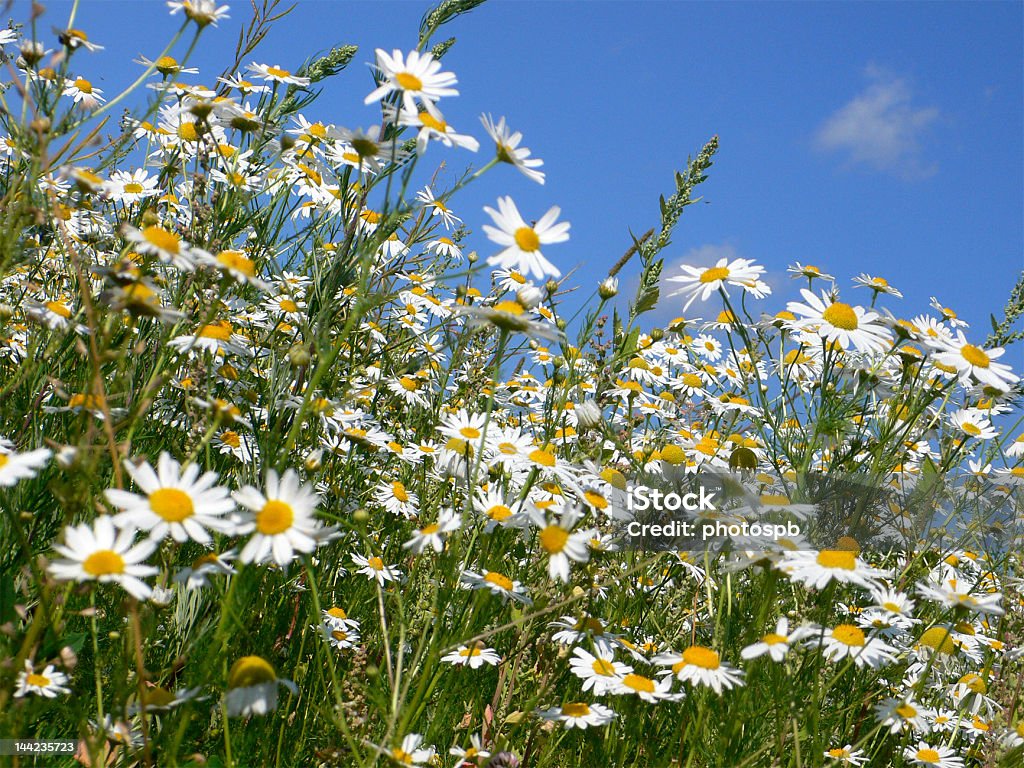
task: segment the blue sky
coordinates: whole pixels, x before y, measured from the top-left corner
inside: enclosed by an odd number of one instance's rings
[[[504,166],[457,199],[456,212],[478,231],[486,219],[480,208],[510,193],[528,218],[536,218],[556,203],[573,226],[571,240],[546,254],[564,269],[580,265],[575,282],[589,289],[629,245],[629,230],[639,233],[657,223],[657,196],[672,190],[672,172],[712,134],[720,135],[721,151],[702,192],[706,203],[687,210],[666,256],[667,265],[709,262],[720,255],[744,256],[765,265],[776,294],[762,305],[775,312],[797,289],[784,270],[791,262],[813,263],[835,275],[849,297],[850,278],[861,272],[884,276],[907,296],[887,305],[906,316],[925,310],[931,294],[958,311],[983,340],[991,311],[997,314],[1024,264],[1024,182],[1021,3],[843,3],[519,2],[496,0],[443,28],[438,37],[459,38],[444,63],[459,76],[460,96],[441,105],[455,128],[482,137],[479,113],[505,114],[545,165],[549,181],[541,188]],[[361,102],[372,86],[367,66],[375,47],[410,49],[427,3],[304,0],[271,32],[254,59],[294,70],[307,55],[347,42],[361,46],[355,65],[328,84],[309,117],[350,127],[373,123],[377,114]],[[107,49],[79,60],[80,71],[109,95],[139,74],[132,58],[157,55],[178,24],[157,1],[83,0],[76,24]],[[232,5],[231,19],[208,31],[195,59],[207,83],[228,63],[249,2],[222,0]],[[471,157],[432,146],[427,164],[447,159],[458,172]],[[62,28],[70,2],[50,2],[42,24]],[[681,304],[668,299],[650,321],[678,316]],[[470,244],[486,254],[488,245],[480,232]],[[871,295],[862,288],[851,295],[866,304]],[[1008,356],[1016,366],[1023,357],[1017,350]]]

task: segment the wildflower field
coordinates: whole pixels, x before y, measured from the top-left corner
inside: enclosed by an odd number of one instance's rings
[[[971,328],[940,302],[910,307],[883,278],[842,273],[838,265],[790,265],[801,300],[775,303],[762,266],[742,257],[662,275],[676,224],[700,224],[695,204],[719,149],[716,136],[666,172],[658,227],[593,257],[608,266],[601,283],[576,285],[558,250],[573,233],[559,208],[520,210],[514,190],[545,181],[544,163],[504,116],[485,114],[478,125],[449,125],[444,105],[460,95],[446,26],[479,2],[445,0],[419,22],[372,53],[344,45],[300,63],[261,63],[258,43],[285,9],[268,0],[228,7],[209,0],[150,3],[153,18],[176,25],[166,49],[131,64],[139,79],[126,93],[105,93],[88,79],[105,34],[29,7],[0,34],[4,58],[0,150],[0,724],[1,765],[183,766],[743,767],[866,766],[981,768],[1024,766],[1024,587],[1019,529],[1024,463],[1018,360],[1024,277],[987,329]],[[717,535],[657,540],[639,527],[668,519],[633,502],[710,489],[716,503],[668,515]],[[189,61],[228,15],[253,16],[220,71],[198,71]],[[360,128],[316,96],[332,77],[381,110],[379,123]],[[485,206],[460,207],[462,192],[485,173],[507,180],[510,192]],[[680,316],[658,328],[645,318],[666,305]]]

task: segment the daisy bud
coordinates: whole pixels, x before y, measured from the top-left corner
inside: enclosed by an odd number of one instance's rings
[[[310,362],[311,356],[308,350],[302,345],[296,345],[289,348],[288,357],[290,364],[296,367],[306,367]]]
[[[548,294],[552,295],[556,293],[559,287],[559,283],[554,280],[550,280],[546,282],[544,287]]]
[[[283,134],[280,139],[280,143],[282,150],[287,151],[291,149],[295,146],[296,142],[295,138],[287,134]]]
[[[45,51],[41,43],[34,41],[26,40],[21,43],[20,50],[21,58],[27,66],[32,66],[39,62],[44,55]]]
[[[4,321],[8,320],[13,317],[14,311],[12,306],[8,304],[0,304],[0,321]]]
[[[601,282],[598,288],[598,294],[601,299],[606,301],[616,296],[618,292],[618,278],[610,276]]]
[[[476,263],[479,259],[479,255],[476,251],[472,251],[467,254],[467,259],[470,264]]]
[[[593,400],[588,400],[575,405],[574,411],[576,415],[579,426],[583,429],[592,429],[598,427],[602,422],[602,414],[600,406]]]
[[[195,102],[189,108],[189,112],[201,120],[205,119],[213,110],[213,105],[208,102]]]
[[[520,304],[527,308],[531,309],[537,306],[543,298],[543,292],[535,286],[531,285],[526,285],[517,292],[517,299]]]
[[[456,287],[455,292],[457,298],[464,298],[467,294],[467,289],[465,285],[461,284]]]
[[[559,330],[564,332],[567,327],[567,321],[563,318],[558,318],[556,321],[556,326]]]
[[[69,646],[66,646],[60,650],[60,657],[62,666],[69,671],[74,669],[77,665],[78,661],[77,653]]]
[[[366,509],[360,508],[353,513],[352,518],[355,523],[359,525],[364,525],[369,522],[370,516]]]
[[[657,342],[663,339],[665,334],[663,329],[659,328],[655,328],[651,330],[650,335],[651,339],[655,342]]]

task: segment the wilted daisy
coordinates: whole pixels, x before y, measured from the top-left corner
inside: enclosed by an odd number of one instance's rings
[[[377,64],[383,83],[365,98],[364,103],[370,104],[396,92],[401,93],[403,110],[417,112],[417,102],[434,117],[441,117],[435,103],[443,97],[458,95],[458,91],[452,87],[458,82],[453,73],[441,71],[441,62],[435,59],[431,53],[411,51],[406,55],[396,48],[390,55],[382,49],[376,49]]]
[[[533,226],[528,225],[522,217],[511,197],[498,198],[498,209],[484,208],[497,226],[484,225],[483,229],[492,241],[506,248],[502,252],[488,258],[488,264],[504,269],[513,269],[525,275],[532,275],[540,281],[551,277],[560,277],[561,272],[543,256],[540,246],[568,241],[570,224],[566,222],[555,223],[561,211],[557,206],[553,207]]]
[[[0,487],[11,487],[21,480],[33,478],[38,472],[49,460],[52,454],[51,450],[43,448],[23,453],[19,453],[6,449],[0,442]]]
[[[194,463],[184,468],[166,452],[161,452],[156,470],[147,462],[136,464],[126,460],[123,465],[145,496],[116,489],[105,490],[106,501],[123,511],[114,516],[114,523],[120,527],[133,526],[149,533],[151,539],[158,541],[168,536],[181,543],[190,539],[209,546],[212,540],[207,528],[226,533],[234,531],[234,525],[222,517],[236,508],[227,489],[216,485],[218,474],[212,471],[200,474],[201,468]]]
[[[442,657],[441,660],[458,666],[467,666],[472,669],[476,669],[485,664],[495,665],[501,662],[501,656],[492,648],[488,648],[481,642],[477,641],[470,645],[461,645],[454,651]]]
[[[140,578],[155,574],[160,569],[144,564],[145,559],[156,549],[156,542],[151,538],[135,543],[135,530],[131,528],[117,530],[111,516],[99,515],[91,527],[86,523],[64,528],[64,544],[55,544],[54,549],[66,559],[51,562],[49,572],[59,580],[111,582],[118,584],[138,600],[147,600],[153,589]]]
[[[681,654],[673,652],[661,653],[653,659],[654,663],[671,668],[665,673],[696,686],[701,685],[709,687],[720,695],[723,690],[744,685],[742,672],[721,661],[719,654],[712,649],[697,644],[685,649]]]
[[[70,680],[67,675],[56,670],[53,664],[46,665],[43,671],[39,673],[35,672],[33,663],[27,658],[24,663],[24,670],[17,675],[14,697],[19,698],[31,694],[37,695],[47,698],[55,698],[59,695],[68,694],[72,691],[64,685]]]
[[[228,675],[226,701],[227,713],[229,717],[264,715],[277,707],[278,686],[285,686],[294,694],[298,692],[297,686],[289,680],[278,678],[273,666],[262,657],[253,655],[241,657],[233,663]]]
[[[761,280],[765,268],[755,264],[749,259],[730,259],[723,257],[710,267],[698,267],[687,265],[682,265],[683,274],[667,278],[668,282],[678,283],[683,286],[669,296],[683,295],[689,297],[683,308],[685,312],[696,299],[703,301],[720,289],[724,290],[729,285],[742,288],[759,298],[771,293],[770,287]]]
[[[531,157],[531,150],[519,146],[522,140],[522,135],[519,131],[513,132],[507,125],[503,116],[496,124],[490,115],[482,115],[481,120],[488,134],[495,143],[497,159],[501,162],[510,163],[519,170],[528,178],[540,184],[544,184],[545,178],[544,172],[535,170],[543,165],[543,160]]]
[[[598,703],[570,702],[557,707],[537,711],[537,715],[543,719],[561,722],[566,729],[578,728],[599,727],[610,723],[618,715],[609,708]]]
[[[282,477],[272,468],[267,475],[265,492],[248,485],[233,494],[236,501],[251,512],[243,524],[244,531],[255,531],[242,550],[238,559],[244,563],[262,563],[272,560],[283,567],[292,561],[296,552],[309,553],[315,549],[323,530],[314,513],[320,499],[310,486],[304,485],[296,472],[289,468]]]

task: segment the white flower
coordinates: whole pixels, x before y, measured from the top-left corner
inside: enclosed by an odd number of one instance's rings
[[[916,747],[908,747],[904,749],[903,757],[919,765],[932,766],[936,768],[964,768],[964,760],[958,756],[954,750],[942,745],[932,746],[922,740]]]
[[[669,282],[680,283],[683,287],[673,292],[669,296],[684,295],[689,297],[683,309],[685,312],[695,300],[705,301],[710,296],[728,285],[740,287],[759,298],[771,293],[770,287],[761,280],[765,268],[755,264],[749,259],[735,259],[731,261],[724,256],[711,267],[701,267],[682,265],[683,274],[667,278]]]
[[[158,573],[158,569],[142,563],[156,548],[156,542],[150,539],[134,543],[135,529],[116,530],[112,516],[102,515],[95,519],[92,527],[85,523],[65,528],[63,545],[57,544],[53,548],[67,559],[54,561],[49,567],[50,573],[59,580],[111,582],[118,584],[139,600],[147,600],[153,590],[140,578]]]
[[[201,27],[211,24],[216,27],[217,21],[228,18],[227,13],[229,6],[225,5],[217,6],[215,0],[169,0],[167,4],[171,11],[171,15],[176,14],[178,10],[183,10],[187,17]]]
[[[376,556],[365,557],[357,553],[353,553],[351,557],[354,563],[359,566],[357,572],[365,575],[372,580],[376,580],[381,587],[388,581],[399,581],[402,577],[402,571],[394,566],[386,565],[380,557]]]
[[[441,72],[441,62],[435,59],[432,54],[412,50],[406,57],[396,48],[390,56],[382,49],[376,49],[377,68],[384,79],[383,83],[365,98],[364,103],[370,104],[395,92],[400,92],[402,96],[402,107],[408,112],[417,112],[417,101],[435,118],[441,118],[435,104],[441,97],[458,95],[458,91],[451,87],[457,83],[455,75],[449,72]]]
[[[834,300],[829,294],[823,293],[821,299],[807,288],[800,291],[806,303],[792,302],[787,303],[788,311],[804,319],[796,320],[796,327],[816,333],[824,339],[837,344],[845,351],[852,346],[862,352],[884,352],[889,348],[891,339],[888,330],[878,322],[879,315],[875,312]]]
[[[24,670],[18,674],[14,698],[20,698],[30,693],[49,698],[56,698],[58,694],[67,694],[72,691],[63,685],[69,681],[68,675],[56,670],[52,664],[47,665],[41,673],[35,673],[33,663],[27,658],[24,663]]]
[[[406,735],[403,739],[400,747],[396,747],[390,750],[390,758],[400,765],[421,766],[431,764],[436,751],[433,747],[421,748],[423,741],[422,735],[413,733]]]
[[[461,515],[449,509],[442,511],[438,518],[437,522],[429,524],[417,530],[411,539],[402,544],[403,548],[411,549],[414,554],[421,554],[428,546],[436,552],[442,552],[444,545],[444,536],[462,526]]]
[[[561,516],[557,523],[548,523],[542,512],[535,509],[530,512],[531,520],[539,527],[538,540],[542,549],[548,554],[548,570],[550,578],[566,582],[569,578],[570,560],[577,562],[587,562],[590,555],[589,542],[595,532],[590,529],[572,532],[572,528],[582,515],[577,510],[567,509]]]
[[[501,657],[494,649],[486,647],[480,642],[476,642],[471,645],[461,645],[454,651],[442,657],[441,661],[447,662],[457,665],[463,665],[476,670],[485,663],[492,666],[500,663]]]
[[[788,621],[784,616],[778,620],[775,630],[763,636],[761,640],[744,648],[741,652],[741,657],[746,660],[757,658],[767,653],[774,662],[781,662],[794,644],[814,633],[815,629],[809,626],[798,627],[792,633],[788,633]]]
[[[323,528],[313,515],[320,498],[309,486],[303,485],[297,473],[289,468],[281,478],[275,470],[268,471],[265,493],[252,486],[246,486],[233,494],[236,501],[251,511],[245,530],[256,530],[241,552],[239,558],[242,563],[262,563],[272,560],[282,566],[290,563],[296,551],[307,554],[315,549],[323,533]]]
[[[0,487],[11,487],[21,480],[32,478],[49,460],[52,454],[49,449],[39,449],[23,453],[8,451],[0,443]]]
[[[555,223],[561,209],[556,206],[551,208],[534,226],[530,226],[524,221],[511,197],[498,198],[498,210],[488,207],[483,208],[492,218],[497,226],[484,225],[483,229],[491,241],[506,247],[502,252],[488,258],[488,264],[504,269],[512,269],[524,275],[532,275],[541,281],[549,277],[561,277],[561,272],[543,256],[540,246],[567,241],[570,224],[566,222]]]
[[[719,695],[726,689],[744,685],[742,678],[742,672],[722,662],[718,653],[712,649],[697,644],[687,648],[680,654],[672,652],[660,654],[653,659],[656,664],[671,668],[665,672],[669,675],[675,675],[678,679],[692,684],[710,687]]]
[[[544,719],[563,722],[565,729],[594,727],[598,727],[608,724],[617,717],[616,713],[607,707],[596,703],[589,704],[582,702],[570,702],[559,707],[555,707],[545,710],[538,710],[537,715]]]
[[[123,465],[145,495],[140,495],[116,489],[109,489],[104,493],[108,502],[123,511],[114,516],[114,523],[120,527],[133,526],[149,533],[151,539],[158,541],[170,535],[175,541],[184,542],[190,539],[208,546],[212,541],[207,528],[227,533],[234,531],[234,525],[221,517],[235,508],[227,488],[216,487],[218,473],[210,471],[200,476],[200,467],[194,463],[182,470],[181,465],[166,452],[161,452],[156,471],[146,462],[136,465],[126,460]]]
[[[886,572],[869,566],[851,550],[836,550],[806,551],[787,551],[777,567],[793,581],[799,582],[812,589],[821,589],[832,581],[856,585],[868,590],[875,587],[879,579],[885,576]]]
[[[994,361],[1005,353],[1003,347],[985,350],[968,342],[962,331],[958,330],[956,338],[938,342],[941,346],[934,356],[936,363],[954,368],[961,380],[969,380],[972,376],[980,383],[1005,392],[1020,379],[1012,371],[1010,366]]]
[[[531,150],[519,146],[522,139],[522,133],[512,131],[507,127],[504,116],[495,124],[490,115],[483,115],[480,119],[487,132],[495,143],[497,159],[502,162],[512,164],[531,180],[543,185],[545,180],[545,173],[536,169],[543,165],[543,160],[536,158],[530,158]]]
[[[603,649],[597,648],[597,655],[592,654],[583,648],[578,646],[573,649],[574,656],[570,661],[571,672],[584,681],[582,685],[582,691],[593,690],[594,695],[600,696],[613,691],[617,688],[623,677],[634,670],[631,666],[615,661],[613,651],[609,646]]]
[[[229,717],[256,715],[264,715],[276,708],[278,691],[278,686],[283,685],[294,693],[298,690],[294,683],[288,680],[278,678],[272,665],[259,656],[244,656],[235,661],[228,674],[228,690],[226,696],[226,708]]]

